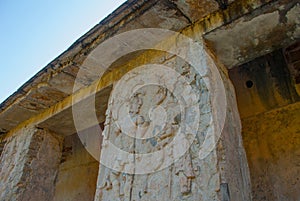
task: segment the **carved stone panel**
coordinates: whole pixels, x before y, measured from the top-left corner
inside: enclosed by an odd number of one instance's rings
[[[217,160],[216,153],[212,152],[204,159],[199,158],[200,147],[205,139],[211,123],[211,113],[210,94],[206,86],[207,82],[191,66],[177,58],[171,58],[165,65],[173,64],[174,73],[160,75],[160,70],[153,67],[154,72],[149,68],[150,74],[144,79],[151,79],[153,73],[157,80],[151,84],[143,84],[139,77],[144,73],[144,69],[136,69],[131,75],[125,75],[117,85],[123,82],[128,92],[126,99],[122,97],[122,92],[118,93],[118,86],[114,87],[107,110],[102,149],[102,156],[110,162],[107,166],[101,165],[96,199],[103,200],[148,200],[216,200],[218,195],[215,187],[220,185],[216,167]],[[122,153],[107,151],[111,146]],[[164,84],[165,80],[174,80],[173,83]],[[153,157],[152,153],[160,153]],[[181,78],[170,77],[175,75]]]

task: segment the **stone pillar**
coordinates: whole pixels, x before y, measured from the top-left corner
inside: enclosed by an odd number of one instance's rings
[[[163,56],[159,59],[153,59],[173,70],[161,71],[164,67],[152,65],[148,68],[136,68],[115,84],[108,106],[103,137],[102,154],[95,201],[106,200],[117,200],[121,201],[140,200],[150,201],[167,200],[237,201],[251,201],[251,190],[248,167],[241,136],[241,125],[236,103],[234,89],[227,75],[226,69],[217,64],[212,56],[201,47],[201,54],[195,55],[192,48],[182,46],[179,42],[180,51],[186,51],[187,58],[190,60],[194,58],[197,62],[190,62],[206,67],[201,74],[181,57]],[[220,128],[221,136],[217,132],[217,124],[222,118],[218,115],[219,109],[225,110],[224,128]],[[216,88],[216,82],[221,82],[225,91],[223,96],[215,98],[220,89]],[[151,158],[143,155],[149,153],[153,156],[155,152],[160,153]],[[213,69],[218,69],[219,77],[214,76]],[[213,108],[217,105],[226,105],[222,108]],[[192,121],[196,121],[197,129],[193,127]],[[125,92],[129,92],[127,98],[123,99]],[[212,146],[205,147],[206,142]],[[228,104],[223,104],[224,100]]]
[[[16,133],[8,139],[5,146],[0,159],[0,200],[7,201],[15,200],[16,201],[33,201],[40,200],[47,201],[52,199],[55,187],[54,185],[61,157],[61,138],[46,130],[31,127],[29,128],[24,128]]]
[[[224,127],[216,148],[217,157],[218,163],[218,167],[220,179],[220,195],[223,201],[236,201],[242,200],[248,201],[252,200],[251,191],[251,183],[248,163],[243,143],[242,134],[242,130],[240,117],[237,106],[235,90],[233,85],[229,79],[228,75],[224,73],[221,73],[226,92],[227,104],[227,113]]]

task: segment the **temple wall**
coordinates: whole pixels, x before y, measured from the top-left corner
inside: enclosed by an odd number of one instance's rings
[[[58,170],[59,163],[61,156],[61,138],[50,132],[49,131],[32,127],[28,127],[21,130],[13,136],[8,139],[6,143],[0,159],[0,200],[6,201],[15,200],[21,201],[22,200],[26,201],[31,200],[52,200],[54,193],[54,185]]]
[[[129,86],[125,89],[132,91],[129,88],[131,80],[143,73],[133,69],[136,67],[145,64],[162,64],[174,70],[186,78],[196,93],[200,95],[198,106],[200,109],[200,114],[199,129],[196,138],[187,153],[173,164],[158,171],[143,175],[135,174],[128,174],[121,171],[112,170],[102,165],[100,167],[97,189],[95,200],[184,200],[251,200],[251,189],[249,173],[245,152],[241,136],[241,125],[236,102],[234,89],[228,77],[225,69],[209,52],[205,52],[201,55],[192,55],[203,59],[203,64],[210,68],[217,68],[221,75],[226,92],[224,99],[214,100],[220,103],[226,99],[227,102],[225,126],[220,139],[215,136],[210,139],[217,145],[204,159],[199,159],[199,150],[209,130],[215,123],[209,120],[214,114],[212,113],[210,96],[214,96],[206,88],[207,83],[211,84],[217,79],[209,76],[211,75],[198,76],[194,69],[178,57],[159,51],[146,51],[140,56],[120,67],[123,74],[133,70],[135,76],[125,78],[124,86]],[[112,118],[109,113],[116,107],[115,103],[121,104],[121,100],[110,98],[110,102],[108,107],[104,139],[113,143],[130,153],[148,152],[155,150],[163,149],[164,143],[168,143],[172,138],[178,125],[172,121],[176,115],[172,114],[178,105],[175,100],[170,94],[163,92],[158,88],[148,86],[135,93],[131,94],[133,99],[126,104],[136,103],[133,113],[136,117],[143,116],[142,124],[151,124],[151,120],[147,116],[147,112],[153,107],[163,107],[167,112],[169,118],[167,122],[171,128],[165,128],[158,138],[163,138],[162,141],[156,139],[144,140],[135,140],[125,135],[122,130],[117,128],[115,124],[118,119]],[[197,27],[193,29],[189,29],[183,33],[202,43],[197,32]],[[159,98],[166,96],[159,104],[155,105],[155,98],[158,93]],[[164,160],[172,155],[163,155],[153,163]],[[192,54],[187,46],[181,46],[182,51],[187,51],[186,54]],[[114,78],[118,77],[122,78],[120,71],[116,68]],[[124,165],[116,163],[114,167],[120,168]],[[104,141],[102,147],[102,155],[106,146]],[[111,161],[118,161],[118,158],[111,158]],[[141,159],[140,158],[131,159],[136,162]],[[170,76],[168,80],[175,80]],[[136,170],[142,168],[135,166]],[[117,117],[122,119],[122,115]],[[112,94],[115,93],[113,88]],[[166,135],[167,137],[160,137]]]
[[[94,159],[86,150],[76,134],[69,136],[65,137],[64,142],[62,159],[61,162],[56,180],[55,193],[53,201],[75,201],[80,200],[89,201],[93,201],[95,193],[97,176],[98,174],[99,162]]]
[[[300,123],[300,102],[277,109],[275,109],[263,114],[243,119],[243,130],[244,142],[250,168],[251,178],[253,189],[253,201],[259,201],[268,200],[279,201],[285,200],[292,201],[297,201],[300,197],[300,176],[300,139],[299,135],[300,131],[299,127]]]
[[[297,88],[299,84],[297,81],[297,62],[299,65],[299,42],[285,49],[280,49],[269,54],[265,55],[231,70],[230,76],[234,83],[237,93],[238,105],[240,113],[242,117],[242,133],[246,152],[250,169],[253,201],[280,201],[285,200],[292,201],[296,201],[300,199],[300,192],[299,194],[300,182],[299,178],[300,172],[299,164],[300,142],[299,128],[300,118],[300,108],[299,95]]]
[[[143,200],[147,201],[158,200],[250,201],[273,200],[299,200],[300,151],[299,130],[300,109],[299,100],[300,89],[299,56],[299,45],[286,55],[274,50],[281,48],[299,39],[299,2],[295,0],[242,0],[232,1],[226,10],[218,9],[217,2],[212,8],[195,5],[186,10],[184,2],[190,4],[186,1],[156,1],[159,3],[150,3],[140,10],[129,1],[127,10],[121,10],[113,14],[80,39],[67,51],[51,63],[32,80],[5,102],[1,109],[0,148],[0,200],[47,200],[64,201],[87,200]],[[136,68],[146,64],[162,64],[175,71],[185,78],[195,94],[199,95],[197,106],[200,110],[199,127],[191,144],[182,157],[173,158],[178,148],[185,145],[186,139],[181,139],[172,147],[153,160],[145,160],[142,166],[135,165],[143,159],[139,157],[129,157],[133,162],[133,166],[123,163],[113,154],[107,154],[115,170],[100,164],[88,153],[76,134],[72,113],[73,99],[84,105],[84,100],[96,91],[96,112],[99,122],[93,122],[85,128],[102,123],[108,95],[110,91],[102,93],[105,87],[114,86],[113,95],[117,83],[128,72],[135,71],[135,75],[123,82],[124,91],[130,95],[126,101],[120,98],[114,99],[108,105],[102,152],[106,150],[106,142],[110,141],[122,148],[123,151],[136,154],[161,150],[174,139],[174,135],[179,128],[182,119],[187,118],[179,115],[178,100],[175,95],[156,86],[148,87],[132,92],[130,86],[130,82],[144,73]],[[127,30],[147,27],[160,27],[177,31],[192,38],[204,49],[203,53],[194,55],[187,43],[176,47],[191,59],[200,60],[207,69],[218,68],[226,92],[222,98],[211,100],[216,96],[207,87],[214,84],[220,78],[212,77],[209,73],[199,76],[193,67],[177,56],[156,50],[133,51],[114,62],[107,71],[101,67],[115,55],[134,46],[147,44],[147,39],[144,35],[132,36],[129,41],[124,42],[122,36],[110,46],[95,54],[95,50],[109,37]],[[166,124],[156,136],[150,139],[133,139],[128,136],[123,137],[124,130],[117,125],[117,121],[123,118],[125,113],[111,119],[110,112],[119,104],[129,106],[134,124],[138,128],[131,133],[134,137],[152,122],[160,123],[167,119]],[[218,113],[212,102],[222,105],[226,99],[226,106],[222,108],[226,111],[225,124],[220,137],[212,129],[218,121]],[[199,154],[205,139],[216,145],[205,158],[200,158]],[[73,84],[81,66],[85,67],[83,78],[80,82],[79,93],[73,93]],[[155,75],[162,84],[166,80],[177,81],[177,77],[166,73]],[[186,94],[180,83],[173,83],[171,88],[177,89],[178,94],[191,99],[192,94]],[[274,61],[261,62],[255,58],[272,51]],[[156,170],[146,174],[136,174],[125,172],[131,170],[135,172],[148,168],[157,163]],[[165,42],[166,47],[179,44],[177,39]],[[286,67],[282,68],[284,58],[289,60],[290,72]],[[161,169],[163,162],[170,159],[175,162]],[[161,35],[153,33],[149,38],[159,41]],[[254,58],[254,63],[235,67]],[[65,135],[64,142],[55,133]],[[105,73],[100,80],[99,68]],[[156,113],[157,119],[150,116]],[[207,139],[210,132],[214,133]],[[191,136],[186,132],[186,138]],[[56,133],[49,132],[46,128]]]
[[[224,200],[225,194],[228,189],[230,196],[227,200],[251,200],[252,197],[251,192],[252,187],[249,172],[248,162],[246,156],[243,139],[241,133],[242,126],[241,125],[240,116],[237,107],[236,97],[234,88],[230,80],[226,81],[226,77],[224,75],[224,83],[226,87],[227,97],[227,116],[224,128],[217,147],[219,164],[219,168],[221,175],[221,193]]]

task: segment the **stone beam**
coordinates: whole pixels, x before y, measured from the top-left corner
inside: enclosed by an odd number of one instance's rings
[[[72,87],[78,71],[80,67],[91,51],[108,38],[120,33],[135,29],[152,27],[170,29],[176,31],[183,29],[192,23],[199,24],[202,30],[201,32],[206,33],[231,21],[245,14],[254,10],[268,1],[251,0],[229,1],[230,5],[226,11],[218,11],[218,6],[216,2],[212,1],[201,1],[196,4],[188,1],[166,0],[161,1],[153,0],[131,0],[128,1],[77,41],[65,52],[48,65],[41,71],[25,84],[15,93],[0,105],[0,131],[6,132],[17,126],[17,125],[46,110],[63,100],[73,92]],[[79,81],[82,85],[78,88],[83,88],[90,85],[91,83],[99,78],[92,73],[86,71],[86,78]]]
[[[25,97],[18,101],[19,103],[1,112],[0,116],[2,117],[0,124],[6,125],[17,130],[23,126],[32,123],[40,124],[53,116],[51,124],[51,120],[43,124],[45,127],[54,125],[55,120],[62,120],[62,117],[69,117],[64,121],[71,122],[72,120],[70,109],[72,105],[72,98],[75,102],[79,102],[90,96],[93,92],[98,92],[112,84],[111,77],[115,77],[114,72],[107,76],[106,81],[105,80],[91,85],[91,81],[87,84],[85,80],[80,80],[82,90],[78,93],[64,98],[54,99],[59,96],[57,94],[54,90],[60,90],[59,93],[63,93],[67,95],[71,93],[73,85],[76,75],[80,68],[76,63],[80,63],[78,59],[80,57],[74,57],[74,61],[70,62],[66,65],[61,73],[54,73],[55,76],[49,80],[49,83],[56,88],[51,90],[48,85],[40,85],[36,89],[40,92],[41,98],[46,100],[50,98],[53,99],[49,103],[45,102],[36,103],[31,101]],[[260,12],[255,12],[255,10],[265,5],[262,10],[264,12],[272,7],[267,4],[271,2],[269,1],[263,3],[257,0],[250,0],[246,1],[235,1],[230,4],[227,10],[222,11],[218,10],[208,15],[200,21],[195,22],[192,28],[197,29],[199,34],[203,33],[214,51],[221,61],[228,67],[233,64],[225,61],[229,59],[240,58],[239,62],[245,61],[245,58],[241,58],[238,54],[234,52],[231,57],[226,57],[226,51],[218,51],[220,46],[219,43],[229,42],[233,40],[229,40],[219,41],[223,38],[218,36],[225,31],[227,33],[223,36],[233,37],[229,33],[236,33],[233,31],[240,20],[253,15],[255,16],[260,14]],[[91,68],[86,71],[86,78],[92,81],[99,79],[97,76],[91,76],[92,69]],[[69,124],[64,127],[65,128],[62,134],[66,134],[66,131],[69,130],[68,135],[75,131],[73,125]],[[273,9],[278,7],[286,1],[280,0],[282,1],[272,1]],[[57,80],[65,80],[66,76],[73,79],[69,80],[67,85]],[[263,50],[259,52],[263,53],[266,50],[270,49],[270,45],[265,45]],[[225,28],[226,26],[221,26],[228,23],[233,23],[232,28]],[[299,12],[294,8],[290,18],[289,19],[295,20],[293,12]],[[15,115],[21,113],[24,120],[20,121],[18,116]],[[123,30],[124,31],[130,29],[129,27],[123,29],[119,29],[119,32]],[[93,37],[97,37],[95,33],[91,30]],[[33,93],[33,97],[39,97],[39,95]],[[252,24],[251,23],[245,27],[251,28]],[[227,46],[235,46],[233,42]],[[181,5],[175,2],[179,9]],[[84,36],[86,41],[90,36]],[[107,54],[114,54],[113,51]],[[36,106],[41,109],[36,110]],[[22,122],[20,126],[16,127],[16,126]],[[57,128],[52,128],[53,130],[57,130]],[[94,48],[95,44],[91,43]],[[146,18],[141,16],[141,19]],[[90,85],[89,88],[85,85]],[[292,26],[285,26],[288,28]],[[98,41],[97,44],[101,42],[102,41]],[[60,116],[57,115],[61,112]],[[102,111],[97,113],[102,113]]]
[[[129,0],[113,13],[77,41],[65,52],[48,65],[30,80],[26,83],[15,93],[0,105],[0,128],[6,132],[23,122],[63,100],[68,96],[73,93],[73,85],[78,71],[81,66],[91,51],[104,41],[109,38],[117,34],[134,29],[151,27],[164,28],[176,31],[182,29],[190,24],[189,20],[181,14],[180,10],[173,6],[170,7],[168,0]],[[86,70],[86,77],[80,80],[80,85],[78,89],[86,87],[100,77]]]
[[[193,23],[193,27],[198,27],[199,34],[208,33],[245,15],[254,11],[270,1],[250,0],[230,1],[230,4],[226,10],[218,10],[217,3],[195,5],[189,2],[185,2],[173,0],[155,1],[143,1],[129,1],[118,9],[110,16],[94,28],[81,38],[64,53],[56,59],[24,85],[21,89],[0,105],[0,129],[3,134],[23,122],[28,120],[41,113],[58,114],[52,110],[55,108],[67,109],[63,105],[70,101],[70,99],[65,99],[73,93],[73,86],[78,72],[88,55],[100,44],[105,40],[113,35],[134,29],[152,27],[165,28],[177,31],[183,29]],[[85,72],[85,79],[81,79],[78,89],[87,87],[100,77],[87,70]],[[197,16],[192,14],[197,12]],[[65,102],[62,104],[57,104],[60,102]]]
[[[258,57],[287,46],[300,39],[300,5],[298,0],[280,0],[278,1],[273,1],[261,6],[259,12],[252,12],[237,19],[230,22],[227,26],[223,26],[213,30],[205,34],[205,38],[210,46],[223,64],[229,69],[252,60]]]

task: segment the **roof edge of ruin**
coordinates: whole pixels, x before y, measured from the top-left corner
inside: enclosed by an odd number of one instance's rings
[[[131,15],[138,9],[142,7],[146,4],[150,2],[150,0],[127,0],[115,10],[110,14],[93,27],[82,36],[78,39],[68,48],[43,68],[27,81],[13,93],[4,100],[0,105],[0,113],[16,103],[20,99],[27,94],[28,91],[36,85],[42,80],[42,77],[60,70],[58,66],[61,66],[68,60],[69,54],[75,55],[79,53],[82,46],[86,40],[92,38],[90,37],[95,37],[95,33],[101,31],[100,34],[104,34],[109,35],[110,27],[117,26],[123,26],[118,23],[129,15]]]

